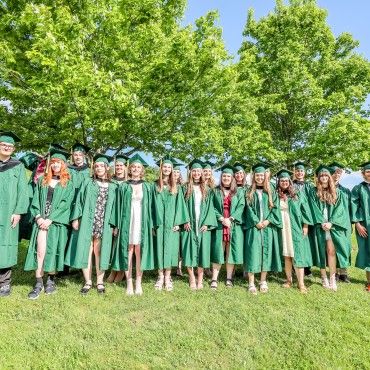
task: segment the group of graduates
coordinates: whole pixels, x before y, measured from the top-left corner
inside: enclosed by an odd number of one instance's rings
[[[48,154],[43,157],[31,152],[18,159],[12,158],[18,138],[13,132],[1,132],[0,138],[0,297],[11,293],[11,269],[17,262],[19,238],[30,239],[24,269],[35,272],[36,282],[28,297],[35,300],[43,291],[49,295],[56,291],[56,275],[64,271],[66,266],[82,270],[84,279],[80,294],[87,295],[93,286],[93,266],[96,272],[96,291],[105,294],[104,272],[111,270],[107,282],[116,282],[126,278],[126,295],[141,295],[143,270],[157,270],[159,274],[154,289],[173,291],[172,269],[176,267],[181,275],[181,266],[187,267],[190,289],[203,289],[204,273],[211,277],[210,288],[217,290],[221,265],[226,267],[226,286],[232,288],[236,265],[242,265],[250,293],[268,292],[267,273],[285,270],[286,280],[282,287],[292,288],[294,268],[300,293],[307,293],[304,277],[309,274],[312,266],[320,268],[322,287],[337,291],[337,280],[348,281],[347,269],[350,265],[352,228],[354,223],[358,245],[356,266],[366,271],[366,290],[370,292],[370,161],[360,166],[364,181],[350,191],[339,184],[344,167],[336,162],[318,167],[315,171],[315,184],[305,180],[306,171],[304,162],[295,162],[292,172],[284,168],[271,176],[268,163],[262,162],[253,165],[249,184],[246,169],[241,163],[226,164],[218,169],[221,173],[219,185],[214,184],[213,164],[196,159],[187,165],[188,179],[183,183],[179,162],[167,155],[158,162],[159,170],[158,180],[152,183],[145,181],[146,161],[138,154],[129,157],[119,153],[113,158],[100,152],[94,156],[90,167],[87,163],[88,146],[76,143],[70,152],[59,145],[51,144]],[[260,274],[258,287],[254,276]],[[32,172],[28,179],[25,168]]]

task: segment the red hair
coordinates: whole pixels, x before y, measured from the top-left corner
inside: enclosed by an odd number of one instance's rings
[[[60,162],[61,164],[60,177],[60,186],[65,187],[67,183],[70,179],[70,175],[67,169],[67,166],[65,162],[60,159],[56,158],[52,158],[54,159],[51,159],[47,168],[45,168],[44,177],[42,183],[43,186],[48,186],[51,182],[53,174],[52,170],[51,165],[56,162]]]

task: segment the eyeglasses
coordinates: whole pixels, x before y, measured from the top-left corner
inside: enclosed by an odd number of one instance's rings
[[[14,145],[10,144],[0,143],[0,148],[10,150],[14,149]]]

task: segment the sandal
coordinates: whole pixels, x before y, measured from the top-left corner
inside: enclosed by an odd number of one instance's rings
[[[197,288],[196,280],[194,279],[195,280],[190,280],[189,278],[189,285],[191,290],[196,290]]]
[[[210,288],[214,290],[216,290],[218,287],[218,281],[216,280],[211,280]]]
[[[288,289],[292,287],[292,280],[287,280],[283,283],[282,287],[285,288],[287,288]]]
[[[80,293],[83,295],[87,295],[91,288],[92,288],[92,284],[90,283],[85,283],[83,287],[81,288]]]
[[[168,291],[172,291],[173,289],[173,284],[172,279],[168,279],[170,280],[165,280],[165,290]]]
[[[248,289],[249,292],[254,295],[257,295],[257,290],[255,284],[249,284]]]
[[[233,287],[233,280],[231,279],[226,279],[225,285],[227,286],[225,287]]]
[[[198,281],[197,288],[199,290],[203,289],[203,281]]]
[[[322,287],[324,287],[326,289],[330,289],[329,281],[327,277],[322,277],[321,279]]]
[[[96,289],[97,287],[97,292],[100,294],[104,294],[105,292],[105,287],[103,283],[99,283],[98,285],[97,283]]]
[[[155,290],[161,290],[163,289],[164,281],[162,277],[162,279],[160,278],[159,277],[155,284],[155,286],[154,284]]]
[[[123,281],[125,277],[125,275],[124,271],[118,271],[116,275],[115,276],[113,283],[119,283]]]
[[[127,278],[127,283],[126,294],[127,296],[131,296],[134,295],[133,287],[133,283],[132,278],[128,279]]]
[[[259,283],[259,289],[261,293],[267,293],[268,291],[268,286],[266,281],[263,281]]]

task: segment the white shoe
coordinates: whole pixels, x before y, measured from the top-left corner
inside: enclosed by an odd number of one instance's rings
[[[326,276],[321,278],[322,287],[326,289],[330,289],[329,281],[327,277]]]
[[[172,291],[173,289],[173,284],[172,279],[169,279],[165,281],[165,287],[166,291]]]
[[[136,283],[135,294],[136,295],[137,295],[141,296],[143,293],[142,287],[140,282],[140,284]]]
[[[254,295],[257,295],[257,290],[255,284],[249,284],[248,289],[249,292]]]
[[[337,291],[337,286],[335,273],[334,275],[330,277],[330,281],[329,288],[335,292]]]
[[[155,290],[161,290],[163,289],[164,281],[162,277],[162,279],[160,278],[159,277],[155,284],[155,286],[154,284]]]

